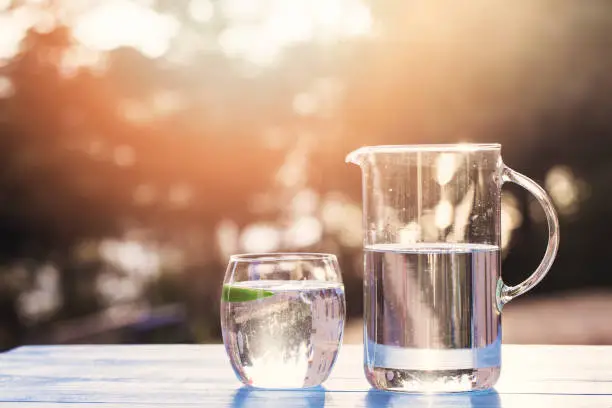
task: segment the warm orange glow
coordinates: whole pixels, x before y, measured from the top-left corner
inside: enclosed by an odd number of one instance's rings
[[[342,161],[347,153],[363,146],[389,144],[502,143],[505,163],[544,183],[564,222],[572,225],[571,241],[585,218],[588,228],[605,227],[598,214],[608,208],[600,202],[608,173],[605,160],[590,157],[607,152],[610,59],[602,56],[608,48],[610,6],[598,1],[586,7],[578,2],[521,2],[512,5],[492,2],[327,0],[56,0],[0,0],[0,227],[5,236],[0,251],[12,264],[0,264],[0,272],[5,270],[15,317],[27,325],[77,313],[61,309],[73,302],[59,292],[68,271],[82,279],[69,293],[86,293],[87,310],[143,300],[157,283],[173,275],[190,277],[171,283],[188,295],[172,293],[173,299],[193,298],[198,318],[208,311],[197,302],[214,297],[227,258],[231,253],[257,251],[326,251],[341,254],[345,276],[360,277],[363,239],[360,174]],[[403,219],[397,235],[400,243],[457,241],[467,234],[474,206],[482,203],[474,184],[463,197],[451,195],[453,181],[467,175],[463,155],[478,154],[465,144],[443,152],[426,175],[435,190],[421,219]],[[528,270],[527,260],[536,259],[536,233],[544,234],[544,217],[525,196],[506,194],[503,199],[500,231],[505,254],[519,253],[516,270]],[[579,250],[585,259],[606,252],[587,232]],[[359,163],[367,150],[359,150],[348,159]],[[11,329],[0,328],[0,342]]]

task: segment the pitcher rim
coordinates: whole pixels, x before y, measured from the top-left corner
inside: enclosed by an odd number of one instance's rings
[[[386,152],[384,151],[393,152],[402,151],[413,152],[424,151],[447,152],[475,151],[490,150],[499,150],[503,146],[499,143],[455,143],[453,144],[417,144],[395,145],[383,145],[363,146],[361,149],[377,152]]]

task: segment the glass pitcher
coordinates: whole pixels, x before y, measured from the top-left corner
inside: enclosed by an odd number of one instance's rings
[[[363,147],[349,154],[345,160],[361,166],[363,178],[364,269],[364,365],[366,377],[372,386],[379,389],[412,392],[449,392],[487,389],[494,385],[500,374],[501,352],[501,311],[504,304],[534,287],[547,273],[555,257],[559,244],[558,221],[553,205],[543,189],[533,181],[503,165],[500,144],[458,144],[454,145],[420,145]],[[549,241],[543,260],[534,273],[520,285],[510,286],[503,284],[500,273],[501,221],[501,189],[504,182],[515,182],[532,193],[544,208],[549,228]]]

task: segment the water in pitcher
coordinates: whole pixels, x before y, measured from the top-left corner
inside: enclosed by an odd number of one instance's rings
[[[365,366],[366,376],[371,384],[379,388],[402,391],[434,392],[464,391],[489,388],[499,377],[501,342],[500,317],[495,295],[500,271],[500,252],[498,246],[475,244],[422,243],[409,245],[387,244],[365,247]]]
[[[235,372],[245,383],[259,387],[301,388],[317,385],[327,378],[337,356],[342,337],[345,314],[345,303],[344,288],[341,283],[317,281],[280,281],[265,280],[232,283],[228,286],[243,291],[264,291],[269,295],[260,299],[236,302],[222,302],[223,335],[228,353]]]

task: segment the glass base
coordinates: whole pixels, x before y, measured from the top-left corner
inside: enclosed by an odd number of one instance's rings
[[[435,393],[462,392],[488,389],[493,387],[500,375],[500,367],[491,367],[475,369],[435,370],[411,370],[376,367],[369,369],[366,365],[365,370],[366,377],[371,385],[378,389],[391,391],[421,393]]]

